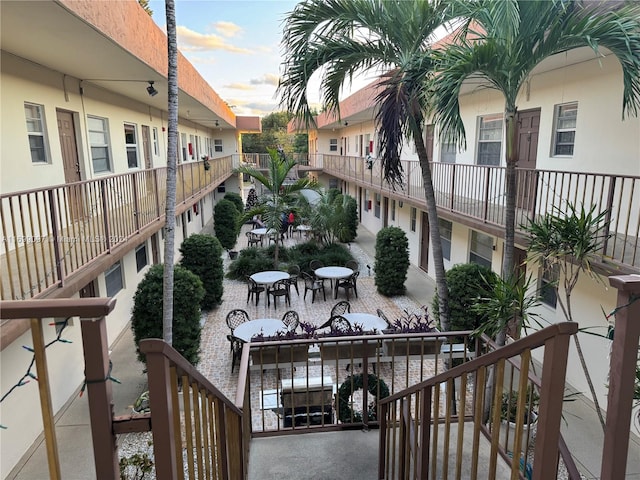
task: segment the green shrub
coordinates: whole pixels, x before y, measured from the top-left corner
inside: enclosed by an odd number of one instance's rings
[[[347,248],[339,244],[331,244],[324,246],[316,242],[311,241],[296,245],[290,248],[288,254],[288,264],[298,264],[302,271],[310,272],[309,264],[311,260],[317,259],[325,265],[344,265],[348,260],[352,260],[353,257]]]
[[[224,249],[229,250],[234,249],[240,228],[239,223],[240,214],[232,201],[223,199],[216,204],[214,211],[214,222],[215,234]]]
[[[274,263],[273,256],[267,256],[266,249],[257,247],[252,247],[241,250],[237,259],[230,263],[227,278],[243,280],[245,276],[249,276],[259,271],[274,270]]]
[[[340,232],[339,240],[344,243],[352,242],[357,236],[358,218],[357,201],[352,197],[347,195],[347,199],[344,205],[344,210],[343,214],[346,228]]]
[[[387,227],[381,229],[376,236],[375,257],[375,283],[380,294],[387,296],[400,295],[405,293],[405,283],[409,266],[409,255],[408,240],[403,230],[397,227]]]
[[[485,316],[475,311],[473,307],[477,302],[477,298],[487,298],[492,294],[493,288],[497,280],[496,274],[490,268],[473,263],[455,265],[445,273],[449,292],[450,326],[451,331],[462,330],[473,330],[480,326],[486,320]],[[436,291],[432,303],[432,312],[435,318],[439,323],[439,298]]]
[[[204,295],[204,289],[200,280],[195,274],[179,265],[174,265],[173,346],[186,360],[195,365],[199,360],[201,327],[200,322],[200,303]],[[140,340],[148,338],[163,338],[163,264],[153,265],[138,285],[134,298],[134,305],[132,313],[132,326],[138,357],[143,363],[146,359],[139,349]]]
[[[241,214],[244,212],[244,204],[242,198],[239,193],[233,192],[228,192],[224,195],[223,199],[231,201],[235,206],[238,212]]]
[[[217,238],[210,235],[194,234],[183,241],[180,247],[180,252],[182,255],[180,265],[186,268],[198,276],[202,282],[205,292],[204,296],[201,303],[201,308],[208,311],[221,303],[223,294],[223,282],[224,274],[223,261],[221,256],[223,251],[222,246]]]

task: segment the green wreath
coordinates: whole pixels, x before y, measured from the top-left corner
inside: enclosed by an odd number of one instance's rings
[[[363,421],[362,412],[354,411],[351,406],[351,396],[354,392],[363,388],[363,374],[356,374],[347,377],[345,381],[340,386],[338,390],[338,412],[339,420],[344,423],[357,423]],[[389,388],[383,380],[372,374],[368,374],[368,393],[374,396],[374,401],[368,405],[368,420],[376,420],[377,416],[377,400],[390,396]]]

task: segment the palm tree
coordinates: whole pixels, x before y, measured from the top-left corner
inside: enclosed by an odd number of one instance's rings
[[[296,161],[283,155],[274,149],[267,149],[270,156],[269,168],[266,174],[256,168],[246,165],[241,166],[235,171],[249,176],[264,185],[268,190],[268,194],[262,197],[258,205],[246,212],[242,218],[247,219],[257,214],[261,215],[265,223],[266,229],[274,231],[278,235],[283,225],[283,219],[291,210],[294,196],[303,189],[314,188],[313,182],[306,178],[301,178],[291,182],[286,182],[291,170],[296,166]],[[279,245],[276,237],[274,256],[274,263],[276,268],[278,267]]]
[[[172,326],[173,320],[174,261],[176,220],[175,215],[177,159],[178,113],[178,67],[177,63],[178,55],[175,12],[174,0],[165,0],[166,10],[168,53],[168,138],[165,223],[163,294],[163,340],[171,345],[173,338]]]
[[[640,9],[637,4],[621,7],[617,1],[612,6],[602,2],[589,2],[577,0],[556,0],[542,1],[520,0],[477,0],[458,2],[458,15],[466,20],[455,42],[441,52],[442,70],[435,85],[434,118],[439,125],[441,133],[464,147],[465,134],[460,113],[459,94],[464,81],[470,78],[502,93],[505,100],[504,120],[506,135],[506,175],[505,248],[501,275],[506,279],[514,273],[515,216],[517,188],[516,180],[518,107],[517,99],[534,68],[552,55],[580,47],[590,47],[598,57],[603,46],[609,49],[619,60],[622,68],[624,87],[622,107],[623,113],[636,115],[640,102]]]
[[[314,123],[312,111],[307,99],[307,90],[310,79],[316,72],[322,72],[321,92],[325,109],[340,116],[339,97],[342,89],[353,76],[363,71],[376,69],[385,73],[380,77],[377,99],[379,107],[375,117],[380,137],[379,148],[385,179],[392,185],[401,185],[403,181],[400,153],[405,139],[413,141],[419,158],[423,177],[437,288],[439,293],[441,324],[444,331],[449,329],[448,296],[435,198],[428,155],[423,139],[424,115],[426,108],[426,88],[433,65],[431,49],[436,29],[448,21],[446,5],[439,1],[308,0],[298,4],[285,20],[283,43],[286,50],[282,77],[278,90],[287,109],[308,126]]]

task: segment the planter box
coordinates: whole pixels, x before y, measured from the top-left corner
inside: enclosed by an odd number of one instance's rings
[[[513,451],[515,445],[516,429],[516,424],[512,422],[504,420],[501,420],[500,433],[500,442],[503,446],[508,441],[507,450]],[[527,437],[529,437],[529,447],[533,446],[534,441],[537,430],[537,421],[538,417],[536,413],[532,413],[531,418],[529,423],[523,423],[523,426],[521,440],[521,449],[526,448]]]
[[[409,356],[432,355],[440,354],[441,347],[443,342],[441,338],[432,337],[430,338],[400,338],[385,340],[383,340],[383,350],[385,356]]]
[[[292,363],[307,362],[309,345],[306,344],[302,345],[293,345],[271,346],[258,349],[251,349],[250,354],[253,367],[259,366],[272,365],[278,364],[279,366],[286,367],[286,365]]]
[[[348,343],[336,344],[328,343],[320,345],[320,353],[323,361],[348,360],[356,360],[361,359],[365,356],[369,358],[369,361],[376,361],[377,356],[378,342],[374,341],[369,341],[366,346],[362,343]]]

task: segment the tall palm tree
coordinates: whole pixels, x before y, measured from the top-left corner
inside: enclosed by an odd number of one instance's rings
[[[292,182],[287,182],[290,172],[296,164],[295,160],[287,157],[274,149],[267,149],[270,156],[270,161],[266,174],[262,171],[248,165],[241,165],[236,171],[251,177],[266,187],[268,193],[260,198],[259,204],[245,213],[243,218],[250,218],[257,214],[261,215],[267,229],[274,231],[278,236],[283,226],[283,220],[291,210],[294,196],[304,189],[315,188],[313,182],[307,178],[300,178]],[[274,256],[274,263],[276,268],[278,267],[279,245],[276,237]]]
[[[178,55],[175,10],[174,0],[165,0],[166,10],[168,53],[168,137],[165,224],[163,293],[163,340],[171,345],[173,338],[172,326],[173,318],[174,262],[176,220],[175,215],[177,164],[178,109],[178,67],[177,63]]]
[[[465,22],[456,41],[441,52],[442,69],[435,87],[434,117],[443,132],[460,145],[465,145],[465,136],[459,105],[459,94],[464,81],[470,78],[502,93],[506,104],[504,108],[506,173],[505,247],[501,276],[505,279],[512,275],[514,268],[515,214],[517,193],[516,175],[518,106],[517,99],[535,67],[550,56],[579,47],[590,47],[596,56],[602,55],[602,47],[609,49],[618,59],[622,68],[624,88],[622,107],[623,113],[636,115],[640,102],[640,11],[639,4],[623,6],[618,2],[600,2],[576,0],[554,0],[542,1],[520,0],[469,0],[457,2],[458,14]]]
[[[278,90],[287,109],[308,126],[313,125],[314,120],[307,96],[308,83],[314,74],[320,72],[322,101],[327,111],[340,116],[339,97],[342,89],[354,75],[367,70],[381,72],[377,100],[379,106],[376,115],[376,123],[380,134],[379,148],[385,179],[394,186],[403,184],[403,173],[400,161],[400,153],[405,139],[412,140],[415,144],[422,171],[433,255],[436,282],[439,294],[441,327],[445,330],[449,329],[448,296],[435,198],[428,155],[423,139],[424,115],[426,104],[425,92],[432,66],[431,48],[436,30],[448,21],[446,5],[439,1],[329,0],[308,0],[298,4],[285,20],[283,43],[286,49],[282,77]]]

